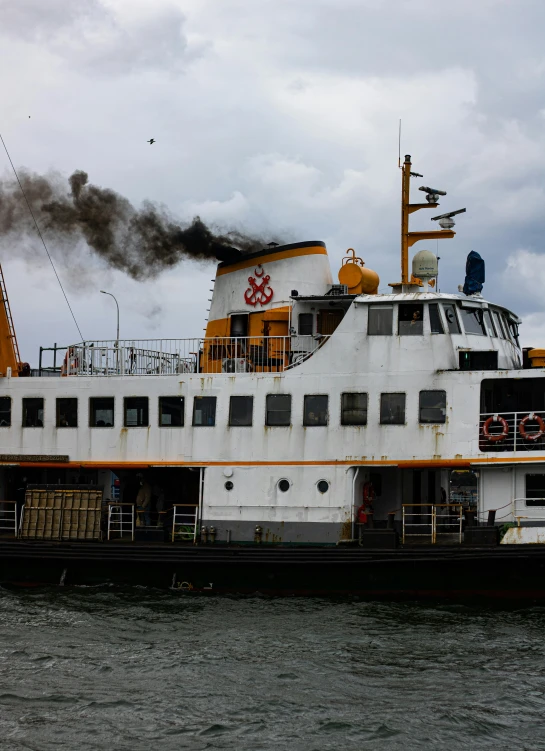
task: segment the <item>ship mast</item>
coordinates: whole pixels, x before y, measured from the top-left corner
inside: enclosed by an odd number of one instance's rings
[[[410,203],[410,177],[423,177],[423,175],[411,171],[411,155],[406,155],[405,160],[401,167],[402,171],[401,222],[401,282],[389,284],[394,288],[399,288],[405,285],[414,284],[421,285],[421,281],[409,275],[409,266],[408,251],[413,244],[421,240],[430,239],[453,239],[456,233],[451,230],[438,230],[413,232],[409,231],[409,215],[421,209],[428,208],[435,208],[440,204],[435,200],[438,196],[432,189],[420,188],[427,192],[428,199],[427,203]]]

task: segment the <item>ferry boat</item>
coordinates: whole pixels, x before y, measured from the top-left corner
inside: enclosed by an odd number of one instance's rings
[[[379,277],[350,248],[334,280],[324,242],[308,241],[225,255],[217,267],[205,337],[190,339],[84,341],[65,348],[60,369],[32,371],[21,362],[3,276],[0,333],[0,581],[6,584],[98,584],[112,581],[169,587],[186,592],[256,592],[286,594],[355,594],[372,597],[471,596],[542,598],[545,594],[545,350],[520,348],[518,335],[519,317],[510,310],[481,296],[485,265],[475,252],[468,257],[464,293],[439,293],[435,288],[437,257],[426,249],[415,254],[409,274],[409,251],[417,241],[453,238],[454,212],[437,216],[441,229],[423,232],[409,231],[409,214],[436,207],[442,191],[422,186],[427,202],[410,203],[410,180],[417,178],[408,155],[402,164],[401,279],[388,294],[378,293]]]

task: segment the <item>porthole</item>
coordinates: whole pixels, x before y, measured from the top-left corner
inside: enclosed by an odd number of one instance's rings
[[[289,480],[285,479],[281,479],[278,483],[278,487],[281,492],[286,492],[290,489],[290,484]]]
[[[329,490],[329,483],[325,480],[321,480],[317,483],[317,487],[320,493],[324,494],[325,493]]]
[[[225,482],[224,486],[227,491],[231,491],[232,490],[234,486],[233,482],[229,480]]]

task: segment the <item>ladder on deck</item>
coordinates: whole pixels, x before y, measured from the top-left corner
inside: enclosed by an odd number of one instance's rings
[[[1,266],[0,267],[0,290],[1,302],[3,303],[9,332],[9,338],[11,339],[14,352],[15,359],[18,367],[21,360],[16,336],[9,302],[3,273]]]
[[[130,503],[108,502],[107,538],[109,541],[113,537],[117,539],[130,538],[131,541],[134,541],[135,520],[134,505]]]
[[[172,541],[191,541],[195,543],[197,535],[198,515],[198,504],[173,504]]]

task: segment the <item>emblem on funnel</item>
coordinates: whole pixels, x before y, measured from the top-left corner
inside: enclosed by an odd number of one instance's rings
[[[255,307],[258,303],[262,306],[270,302],[273,296],[273,289],[269,286],[270,276],[266,274],[261,264],[258,264],[254,271],[255,277],[251,276],[247,278],[250,286],[244,293],[244,298],[246,303]]]

